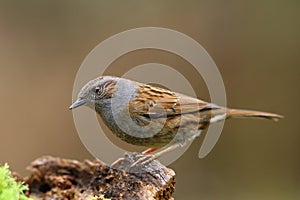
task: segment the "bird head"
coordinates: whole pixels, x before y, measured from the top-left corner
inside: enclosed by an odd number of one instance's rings
[[[102,76],[90,81],[85,85],[83,87],[79,93],[78,96],[77,100],[68,108],[70,109],[74,109],[80,106],[85,105],[86,105],[92,108],[95,108],[96,104],[100,106],[109,99],[113,97],[115,92],[116,92],[117,86],[116,87],[118,77],[106,76]]]

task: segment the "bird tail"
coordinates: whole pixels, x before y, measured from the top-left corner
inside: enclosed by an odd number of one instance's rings
[[[277,121],[282,118],[283,118],[283,116],[271,113],[258,111],[249,110],[231,109],[227,109],[226,114],[228,119],[229,118],[242,118],[246,117],[255,118],[264,118],[272,120]]]

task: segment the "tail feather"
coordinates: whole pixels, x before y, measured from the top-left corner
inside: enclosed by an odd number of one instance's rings
[[[262,118],[270,119],[276,121],[277,121],[282,118],[283,118],[283,116],[271,113],[258,111],[249,110],[231,109],[227,109],[227,118],[241,118],[245,117]]]

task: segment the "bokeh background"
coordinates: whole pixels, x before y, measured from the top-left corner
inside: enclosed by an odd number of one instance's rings
[[[197,157],[203,136],[196,140],[187,152],[171,166],[177,173],[177,181],[175,199],[195,200],[200,199],[300,199],[300,125],[299,121],[300,103],[299,87],[300,81],[300,2],[295,0],[236,1],[232,0],[222,1],[218,0],[206,1],[102,1],[98,0],[82,1],[73,0],[31,1],[0,1],[0,123],[0,164],[8,162],[12,169],[24,175],[28,173],[25,168],[33,160],[43,155],[51,155],[81,160],[93,158],[81,143],[74,126],[72,115],[68,108],[71,103],[73,83],[80,65],[89,52],[100,42],[113,35],[132,28],[150,26],[170,28],[189,35],[205,47],[216,63],[223,77],[227,93],[228,105],[232,107],[247,108],[270,111],[284,115],[286,118],[277,123],[263,120],[241,120],[235,119],[227,121],[220,139],[210,155],[201,160]],[[121,73],[127,67],[149,62],[157,62],[180,68],[190,79],[199,97],[209,100],[205,85],[193,77],[186,62],[176,56],[163,52],[149,50],[142,52],[135,52],[124,56],[112,64],[114,67],[111,73],[116,74]]]

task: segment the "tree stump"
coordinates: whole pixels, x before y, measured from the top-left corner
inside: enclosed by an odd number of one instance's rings
[[[47,156],[39,158],[32,162],[28,168],[32,173],[23,180],[29,185],[30,191],[30,195],[36,199],[56,200],[73,199],[89,199],[93,200],[108,199],[117,200],[121,199],[136,200],[140,199],[151,200],[166,200],[173,199],[172,194],[175,188],[175,172],[171,169],[167,168],[155,160],[142,167],[138,167],[135,169],[130,169],[129,164],[137,159],[138,153],[134,153],[126,156],[112,168],[99,161],[91,161],[87,160],[83,162]]]

